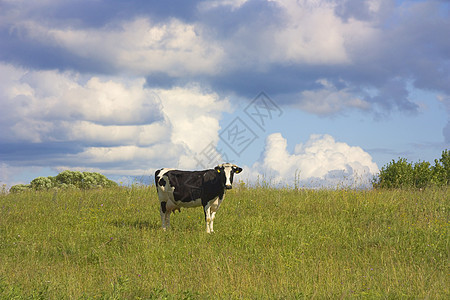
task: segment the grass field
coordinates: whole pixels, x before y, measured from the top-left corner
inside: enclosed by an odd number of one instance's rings
[[[214,235],[206,234],[202,209],[185,209],[171,217],[172,229],[166,232],[161,231],[157,196],[153,187],[118,188],[88,191],[30,192],[0,196],[0,299],[262,299],[385,298],[450,299],[449,262],[449,217],[450,205],[448,189],[428,189],[424,191],[377,190],[367,191],[341,190],[300,190],[257,188],[248,189],[241,186],[229,192],[216,217]]]

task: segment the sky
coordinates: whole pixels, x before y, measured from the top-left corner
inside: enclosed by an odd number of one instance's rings
[[[233,162],[245,169],[238,177],[246,182],[308,186],[363,186],[390,161],[402,157],[412,161],[433,161],[450,147],[450,9],[448,1],[342,0],[257,0],[190,1],[48,0],[0,0],[0,184],[28,183],[37,176],[53,176],[66,169],[101,173],[120,182],[135,178],[150,178],[156,169],[167,167],[192,170],[210,168],[223,161]]]

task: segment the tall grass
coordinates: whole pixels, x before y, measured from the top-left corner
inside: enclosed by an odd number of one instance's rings
[[[337,190],[298,190],[242,187],[229,191],[216,219],[214,235],[205,234],[203,213],[201,209],[187,209],[171,217],[172,229],[166,232],[161,231],[157,197],[154,188],[141,187],[137,188],[117,188],[89,191],[29,192],[0,196],[0,299],[7,299],[208,299],[381,298],[414,298],[449,299],[449,213],[450,205],[448,189],[428,189],[424,191],[373,190],[369,191]]]

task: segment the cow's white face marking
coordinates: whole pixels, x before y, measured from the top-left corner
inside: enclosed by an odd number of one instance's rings
[[[233,180],[233,176],[236,172],[236,174],[242,171],[242,169],[237,166],[230,163],[225,163],[217,166],[218,167],[215,168],[220,170],[220,172],[224,172],[225,178],[225,188],[227,189],[231,189],[232,187]]]
[[[232,168],[229,166],[225,166],[224,169],[226,180],[226,186],[231,186],[232,182],[231,181],[231,176]]]

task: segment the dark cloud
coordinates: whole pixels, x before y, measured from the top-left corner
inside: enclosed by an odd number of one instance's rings
[[[360,20],[365,20],[372,19],[373,15],[370,10],[369,3],[370,2],[358,0],[356,1],[338,1],[335,10],[337,15],[341,17],[346,20],[350,18],[354,18]]]
[[[54,1],[37,2],[31,3],[27,1],[0,1],[1,15],[8,16],[14,15],[22,19],[30,19],[62,26],[87,27],[101,27],[119,21],[128,20],[137,16],[147,16],[157,21],[163,21],[169,18],[176,18],[187,21],[192,21],[197,13],[197,5],[203,1],[194,1],[172,0],[163,1],[151,0],[136,0],[132,1],[114,0],[102,0],[98,1],[84,0],[74,0],[64,1],[52,0]]]
[[[81,166],[89,166],[89,168],[95,168],[113,171],[114,169],[121,170],[134,170],[143,168],[145,166],[158,165],[158,159],[150,158],[146,161],[142,160],[131,160],[125,159],[121,160],[109,161],[94,160],[91,158],[85,158],[83,152],[89,148],[86,147],[94,147],[97,145],[83,145],[78,142],[71,142],[65,141],[63,142],[29,143],[25,142],[6,143],[0,142],[0,162],[7,162],[9,166],[18,167],[25,167],[29,166],[59,168],[62,166],[65,168],[77,168]]]
[[[316,82],[317,79],[326,76],[326,71],[312,68],[307,66],[300,68],[295,66],[273,65],[265,71],[261,71],[249,69],[240,69],[231,73],[219,74],[210,80],[212,87],[216,90],[223,93],[235,93],[245,98],[250,99],[262,90],[271,95],[284,96],[281,103],[289,105],[295,102],[295,97],[288,97],[294,95],[300,91],[318,88],[319,86]]]
[[[355,92],[357,96],[370,103],[375,111],[389,112],[394,109],[408,113],[418,112],[419,106],[410,100],[408,86],[411,82],[415,88],[438,91],[450,95],[450,40],[441,38],[450,34],[450,19],[442,15],[442,9],[439,3],[433,1],[408,5],[396,11],[392,3],[382,2],[375,12],[369,1],[342,1],[336,8],[337,14],[347,21],[351,18],[365,21],[372,20],[373,29],[377,32],[372,39],[356,48],[348,48],[351,64],[331,64],[287,63],[274,61],[269,58],[250,56],[254,63],[249,63],[246,56],[252,49],[272,47],[270,40],[258,39],[265,31],[275,28],[283,29],[283,11],[276,5],[260,5],[259,9],[253,9],[257,4],[250,2],[236,10],[221,10],[211,12],[211,20],[228,20],[229,25],[219,21],[215,23],[206,19],[209,25],[220,34],[217,38],[228,38],[236,42],[236,56],[231,58],[239,61],[237,55],[242,55],[242,64],[229,72],[224,72],[206,80],[219,90],[232,91],[246,97],[253,95],[258,90],[264,90],[275,96],[285,99],[284,104],[290,104],[298,100],[297,94],[304,90],[317,90],[322,87],[315,82],[323,78],[331,82],[339,89],[340,85]],[[255,28],[253,36],[240,36],[236,33],[245,27]],[[229,47],[228,54],[233,55],[233,47]],[[215,14],[226,16],[226,18],[216,18]]]
[[[75,70],[81,72],[111,74],[119,72],[118,67],[93,58],[80,56],[62,47],[56,43],[45,43],[29,36],[27,31],[22,28],[25,22],[35,22],[52,28],[65,29],[99,29],[112,30],[122,22],[129,21],[139,17],[148,17],[152,23],[164,23],[173,18],[189,22],[193,21],[197,10],[197,1],[170,0],[166,1],[148,1],[144,0],[132,1],[124,1],[116,0],[106,1],[70,0],[68,1],[54,1],[30,3],[23,1],[0,1],[0,18],[4,19],[0,23],[0,60],[14,63],[18,65],[39,69]]]
[[[171,76],[169,74],[162,72],[155,72],[145,77],[147,78],[146,79],[146,87],[151,88],[157,88],[170,89],[177,86],[183,86],[191,82],[192,78],[183,78]]]
[[[37,166],[47,166],[50,161],[53,164],[61,163],[62,161],[67,162],[67,155],[76,154],[82,151],[83,147],[78,143],[66,142],[68,141],[60,142],[32,143],[24,142],[5,143],[4,141],[0,141],[0,161],[3,161],[15,166],[26,166],[31,164]]]
[[[255,0],[248,0],[239,7],[225,6],[219,6],[206,9],[202,9],[201,3],[199,6],[199,12],[197,16],[201,23],[206,25],[214,33],[217,38],[221,39],[236,38],[236,33],[244,29],[247,31],[254,32],[258,35],[258,33],[272,27],[281,27],[284,23],[284,13],[281,7],[275,2]],[[248,41],[243,41],[244,43],[248,45]],[[208,0],[202,3],[207,4]]]
[[[40,69],[47,70],[51,69],[66,70],[77,70],[77,72],[81,72],[110,74],[116,71],[115,66],[108,65],[91,58],[81,58],[73,53],[66,51],[62,51],[62,49],[56,45],[44,44],[38,41],[24,39],[19,33],[13,31],[3,30],[0,29],[0,54],[0,61],[6,61],[13,64],[33,69]]]
[[[450,36],[450,17],[441,15],[442,10],[437,2],[429,1],[432,3],[420,3],[412,7],[408,10],[409,18],[404,18],[403,22],[390,32],[386,32],[386,36],[391,37],[393,42],[392,47],[396,51],[389,51],[385,50],[386,61],[391,64],[394,69],[391,69],[393,75],[408,77],[414,79],[414,84],[417,88],[442,91],[448,94],[450,94],[450,58],[450,40],[442,37]]]
[[[396,10],[391,7],[381,11],[386,14],[380,17],[380,23],[375,27],[380,33],[362,47],[352,50],[352,58],[354,63],[346,68],[339,76],[349,82],[363,94],[365,89],[371,91],[371,95],[366,95],[364,99],[374,104],[374,108],[380,108],[386,112],[395,109],[409,113],[418,111],[418,106],[409,100],[409,92],[407,87],[410,83],[416,88],[432,91],[437,91],[450,95],[450,44],[450,40],[442,37],[450,35],[450,20],[444,6],[436,1],[427,1],[404,4]],[[367,11],[367,2],[359,1],[347,1],[338,7],[342,12],[350,16]],[[362,12],[358,8],[364,7]]]
[[[388,81],[382,86],[378,88],[379,94],[373,97],[367,97],[370,101],[383,109],[383,110],[388,111],[395,109],[411,113],[417,112],[419,106],[408,99],[409,93],[406,87],[406,81],[393,79]]]

